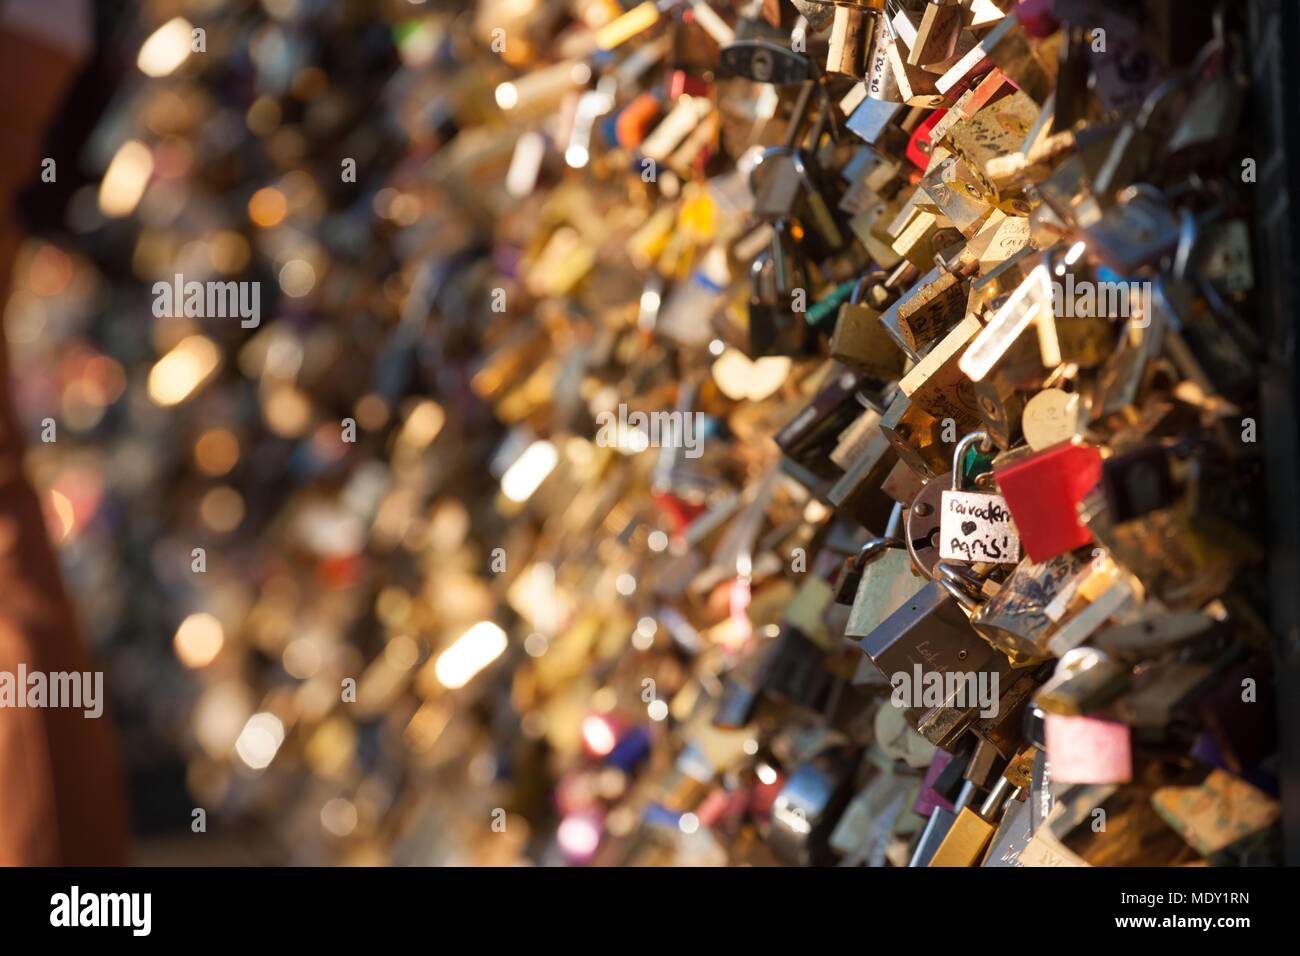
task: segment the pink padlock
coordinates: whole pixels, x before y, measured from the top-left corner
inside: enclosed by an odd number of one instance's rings
[[[1073,784],[1101,784],[1126,783],[1132,780],[1132,764],[1130,729],[1127,725],[1083,716],[1068,716],[1049,713],[1045,718],[1045,730],[1047,757],[1054,781]]]

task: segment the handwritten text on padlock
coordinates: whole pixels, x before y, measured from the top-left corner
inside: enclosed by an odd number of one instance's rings
[[[1000,495],[954,491],[944,491],[942,499],[940,556],[942,560],[954,560],[968,562],[1018,563],[1020,556],[1020,541],[1005,501]]]

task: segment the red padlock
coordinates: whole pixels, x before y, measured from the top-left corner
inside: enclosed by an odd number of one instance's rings
[[[932,146],[930,139],[930,134],[933,128],[946,113],[947,108],[937,108],[913,132],[906,150],[906,155],[922,172],[928,168]]]
[[[1078,518],[1078,505],[1101,478],[1102,460],[1099,449],[1084,444],[1062,443],[994,471],[994,477],[1011,513],[1025,552],[1032,561],[1039,563],[1092,542],[1091,532]]]

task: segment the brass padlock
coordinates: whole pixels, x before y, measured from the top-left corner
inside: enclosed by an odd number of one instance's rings
[[[876,273],[863,277],[855,287],[849,302],[842,305],[830,343],[832,357],[883,381],[896,381],[903,373],[905,357],[880,322],[880,312],[860,301],[864,286],[872,281],[883,282],[884,273]]]

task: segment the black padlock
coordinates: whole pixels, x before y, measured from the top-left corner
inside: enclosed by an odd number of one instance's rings
[[[787,85],[807,81],[813,77],[813,63],[808,57],[769,40],[752,39],[735,41],[721,49],[721,62],[724,70],[728,73],[754,82]]]
[[[816,354],[816,335],[796,307],[801,296],[806,300],[808,281],[801,257],[790,240],[783,222],[774,224],[770,248],[756,257],[751,267],[751,297],[749,305],[749,354],[753,357],[772,355],[801,355]]]

